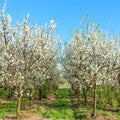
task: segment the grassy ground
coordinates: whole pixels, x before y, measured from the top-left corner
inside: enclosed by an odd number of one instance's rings
[[[47,98],[49,99],[44,99],[41,101],[35,99],[32,106],[29,106],[29,102],[27,98],[23,98],[22,100],[21,113],[21,119],[24,120],[120,120],[120,111],[113,108],[113,110],[109,109],[106,109],[98,107],[100,109],[97,109],[97,114],[96,118],[91,118],[92,108],[92,103],[89,104],[85,107],[82,100],[78,102],[76,98],[75,99],[68,83],[62,85]],[[0,120],[13,120],[15,119],[16,103],[16,99],[7,99],[6,97],[8,93],[6,90],[6,92],[1,89],[0,90]]]

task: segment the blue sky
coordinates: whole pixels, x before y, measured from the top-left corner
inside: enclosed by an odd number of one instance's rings
[[[69,34],[70,28],[73,32],[74,30],[74,28],[78,28],[79,26],[81,15],[88,15],[90,19],[91,20],[95,22],[96,24],[100,24],[100,25],[103,30],[108,30],[116,32],[114,33],[119,33],[120,31],[120,0],[7,0],[7,6],[6,13],[9,13],[12,17],[12,24],[14,24],[18,16],[18,20],[21,21],[27,14],[28,12],[30,15],[30,23],[34,23],[35,22],[40,25],[42,25],[47,22],[49,22],[50,19],[55,19],[55,21],[57,24],[57,29],[63,41],[67,41],[69,38]],[[0,7],[1,9],[4,2],[4,0],[0,0]]]

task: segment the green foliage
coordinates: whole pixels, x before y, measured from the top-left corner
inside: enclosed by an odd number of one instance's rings
[[[29,105],[29,99],[27,98],[23,98],[21,102],[21,110],[25,110],[25,108],[26,110],[25,105]]]
[[[53,120],[72,120],[81,119],[79,120],[90,118],[90,114],[91,114],[90,110],[92,109],[92,104],[88,99],[88,104],[86,108],[84,109],[80,109],[83,107],[83,103],[82,101],[73,103],[75,105],[71,106],[70,103],[70,98],[73,99],[74,99],[74,97],[72,93],[70,97],[70,93],[73,91],[71,89],[67,87],[65,88],[60,87],[60,88],[53,91],[51,95],[55,97],[55,101],[51,102],[53,103],[48,103],[47,99],[43,99],[42,101],[35,101],[35,104],[39,105],[37,106],[32,106],[29,108],[30,110],[38,115],[43,116],[49,118]],[[118,116],[120,116],[120,111],[115,109],[119,106],[120,97],[118,88],[114,88],[111,86],[98,86],[97,99],[98,100],[97,104],[97,108],[99,108],[97,111],[98,114],[103,114],[101,115],[109,116],[112,114]],[[0,104],[0,119],[2,119],[11,114],[15,114],[16,110],[16,100],[12,98],[5,101],[4,103]],[[24,111],[26,111],[26,104],[28,107],[29,103],[29,99],[23,97],[22,102],[21,109]],[[1,88],[0,91],[0,97],[3,98],[1,97],[5,98],[8,94],[8,90],[5,90]],[[112,108],[114,107],[115,110],[114,114],[110,111],[105,111],[107,110],[107,105]],[[34,97],[34,99],[38,98],[38,92],[39,91],[35,90]],[[92,90],[91,92],[90,90],[88,95],[91,100],[92,97]],[[105,109],[106,107],[106,110]]]
[[[85,114],[85,111],[77,109],[77,110],[74,111],[74,115],[75,119],[81,119],[79,120],[90,117],[90,114]]]
[[[118,114],[120,117],[120,111],[119,109]]]
[[[118,101],[113,99],[111,102],[112,107],[117,107],[118,105]]]
[[[16,109],[16,101],[14,100],[10,101],[6,102],[8,101],[4,102],[6,103],[0,104],[0,118],[4,118],[6,116],[10,114],[15,113]]]
[[[69,91],[68,93],[69,89],[70,88],[62,88],[57,90],[56,89],[55,93],[54,93],[57,99],[62,98],[69,98]]]
[[[106,107],[104,106],[108,105],[112,107],[118,107],[118,106],[120,103],[120,99],[119,88],[115,87],[117,88],[114,87],[114,89],[112,86],[108,85],[104,86],[99,86],[98,89],[98,102],[99,100],[98,104],[99,102],[98,106],[101,107]]]
[[[52,103],[51,106],[52,107],[69,107],[69,103],[68,99],[58,99]]]
[[[52,118],[54,120],[59,120],[57,119],[64,120],[73,120],[74,118],[73,111],[69,104],[69,89],[67,88],[60,88],[58,89],[54,92],[56,99],[52,104],[51,102],[51,108],[53,109],[48,110],[48,111],[45,115],[45,117],[50,118]]]
[[[4,88],[0,88],[0,98],[7,97],[8,95],[8,90],[4,90]]]
[[[36,112],[38,115],[41,115],[46,111],[44,107],[39,107]]]
[[[56,84],[52,84],[49,82],[45,83],[42,87],[42,97],[44,98],[48,98],[46,97],[58,88],[58,85]]]
[[[45,83],[41,88],[42,94],[42,98],[46,98],[50,95],[53,95],[54,91],[56,91],[58,89],[57,85],[52,84],[48,82],[49,83]],[[39,92],[37,88],[33,94],[33,97],[36,98],[38,98]]]
[[[67,120],[73,120],[74,119],[73,116],[73,111],[69,108],[67,109],[50,109],[45,115],[45,117],[50,118],[52,118],[54,120],[62,119]]]

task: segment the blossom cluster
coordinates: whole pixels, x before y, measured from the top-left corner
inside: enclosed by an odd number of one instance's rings
[[[23,88],[32,88],[37,86],[41,86],[48,80],[50,80],[55,81],[59,75],[57,73],[57,76],[53,78],[53,74],[55,74],[57,70],[57,61],[56,57],[58,49],[57,47],[58,45],[58,35],[54,34],[53,35],[56,25],[54,21],[55,20],[51,20],[48,26],[44,25],[45,26],[39,26],[36,24],[30,25],[28,21],[29,19],[29,15],[28,15],[23,19],[21,23],[17,23],[16,26],[12,26],[11,23],[12,18],[9,14],[5,14],[5,4],[4,7],[0,15],[0,75],[1,73],[0,80],[0,84],[7,87],[13,87],[17,86],[21,84]]]
[[[105,32],[102,32],[100,28],[96,25],[93,23],[88,23],[86,28],[87,29],[82,32],[83,28],[81,28],[77,31],[74,32],[74,36],[70,38],[70,43],[65,46],[65,51],[63,64],[64,66],[64,75],[70,83],[72,86],[73,84],[75,89],[76,88],[80,89],[84,87],[91,87],[95,85],[93,84],[100,85],[105,84],[118,85],[118,77],[117,77],[119,73],[118,71],[120,59],[120,51],[119,53],[120,48],[118,43],[119,41],[119,37],[112,35],[113,34],[110,35]]]

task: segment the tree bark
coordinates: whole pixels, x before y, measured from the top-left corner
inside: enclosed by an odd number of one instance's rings
[[[32,89],[30,89],[30,93],[29,100],[29,106],[31,106],[33,101],[31,100],[33,100],[32,93]]]
[[[22,86],[19,82],[18,87],[18,94],[17,98],[18,96],[17,101],[17,105],[16,116],[18,120],[20,119],[20,110],[21,104],[22,92],[21,94],[22,88]]]
[[[43,89],[39,88],[39,99],[41,102],[42,98],[42,90]]]
[[[79,89],[74,89],[74,93],[78,101],[80,101],[80,93]]]
[[[14,97],[13,96],[13,92],[14,88],[9,87],[9,89],[8,98]]]
[[[97,89],[96,80],[94,80],[94,84],[93,88],[94,92],[93,90],[94,93],[93,98],[93,103],[94,101],[93,106],[93,115],[91,116],[95,117],[96,115],[96,105],[97,97],[96,99],[97,93]]]
[[[86,107],[87,103],[87,91],[84,87],[83,89],[83,93],[84,99],[84,104]]]
[[[8,98],[11,98],[12,94],[12,90],[11,87],[9,87]]]

